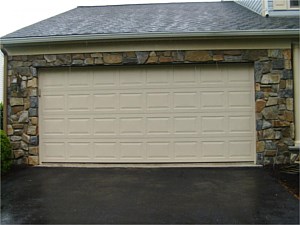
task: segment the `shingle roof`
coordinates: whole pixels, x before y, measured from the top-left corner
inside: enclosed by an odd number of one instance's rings
[[[81,35],[98,34],[140,34],[155,33],[210,32],[239,31],[250,31],[254,30],[261,31],[266,30],[299,29],[299,18],[270,17],[268,18],[263,17],[233,2],[205,2],[200,3],[178,3],[156,4],[105,6],[79,7],[48,19],[42,21],[14,32],[3,37],[4,38],[48,37],[55,36]]]

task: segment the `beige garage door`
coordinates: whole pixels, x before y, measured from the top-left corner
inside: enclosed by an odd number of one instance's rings
[[[40,71],[40,86],[41,90],[40,105],[40,138],[41,158],[42,162],[223,162],[254,161],[255,138],[254,133],[254,91],[253,70],[250,65],[187,65],[181,66],[118,67],[108,68],[49,69]]]

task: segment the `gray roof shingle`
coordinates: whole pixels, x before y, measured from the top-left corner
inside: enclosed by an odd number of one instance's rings
[[[103,34],[138,34],[159,33],[214,32],[237,31],[255,31],[272,30],[299,29],[299,17],[294,17],[290,18],[284,17],[273,17],[265,18],[233,2],[213,2],[203,3],[178,3],[156,4],[131,5],[79,7],[29,26],[9,34],[1,38],[20,38],[61,36],[76,35]]]

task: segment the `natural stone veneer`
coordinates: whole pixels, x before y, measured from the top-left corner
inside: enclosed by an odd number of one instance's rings
[[[46,67],[83,66],[137,65],[154,64],[173,64],[206,63],[214,64],[221,63],[253,63],[254,69],[255,84],[252,85],[255,90],[256,108],[256,122],[257,140],[256,145],[257,159],[257,163],[271,163],[277,148],[281,154],[290,146],[294,144],[294,123],[293,90],[293,78],[290,49],[281,50],[244,50],[180,51],[117,52],[113,53],[109,52],[79,53],[75,54],[39,55],[32,55],[8,56],[8,118],[7,132],[10,138],[13,148],[13,156],[16,163],[24,163],[32,165],[38,164],[39,148],[38,107],[38,68]]]

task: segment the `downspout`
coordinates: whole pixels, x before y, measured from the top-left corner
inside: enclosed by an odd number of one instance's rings
[[[299,146],[300,148],[300,67],[299,69],[300,52],[299,43],[293,43],[292,47],[293,65],[294,85],[294,103],[295,123],[295,146]]]
[[[268,0],[263,0],[264,2],[264,13],[265,17],[269,17],[269,13]]]
[[[8,55],[4,48],[1,45],[1,50],[3,54],[4,58],[4,62],[3,79],[3,121],[0,122],[3,122],[3,129],[7,135],[7,76],[7,63]]]

